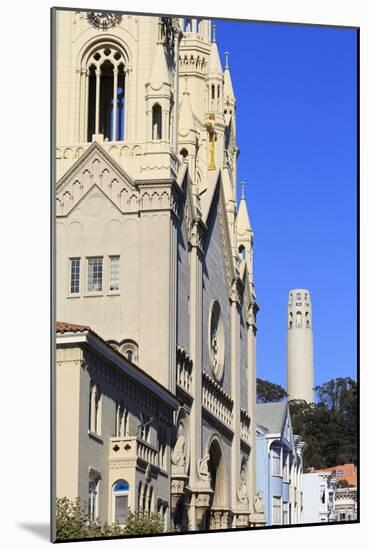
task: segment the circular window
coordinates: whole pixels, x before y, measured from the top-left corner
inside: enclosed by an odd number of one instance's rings
[[[224,369],[224,328],[220,305],[218,301],[214,301],[210,309],[209,322],[209,354],[210,364],[213,374],[217,381],[222,380]]]

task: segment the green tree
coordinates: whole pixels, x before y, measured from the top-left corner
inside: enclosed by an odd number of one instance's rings
[[[316,404],[310,403],[300,400],[289,401],[294,433],[300,435],[308,445],[304,455],[304,461],[305,469],[312,468],[319,469],[352,462],[357,465],[357,385],[355,381],[349,378],[338,378],[329,381],[315,388],[317,399]]]
[[[134,535],[157,534],[164,533],[164,523],[162,518],[159,514],[155,513],[150,513],[142,511],[138,511],[134,512],[130,510],[128,512],[126,523],[124,530],[124,535]]]
[[[56,536],[57,540],[69,540],[87,538],[94,538],[130,535],[153,534],[159,534],[164,532],[164,524],[160,515],[146,512],[136,512],[128,511],[126,524],[124,528],[117,523],[109,524],[107,522],[102,523],[100,519],[93,521],[89,520],[87,505],[81,503],[79,498],[72,500],[64,497],[57,499],[56,506]]]
[[[287,393],[284,388],[280,385],[272,383],[268,381],[257,378],[256,383],[257,399],[257,403],[261,403],[276,402],[280,401],[287,397]]]

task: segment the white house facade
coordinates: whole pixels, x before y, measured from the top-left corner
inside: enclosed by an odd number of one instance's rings
[[[274,525],[289,525],[303,523],[303,492],[302,483],[304,450],[307,446],[298,435],[294,435],[287,401],[282,402],[260,403],[256,404],[257,431],[256,435],[257,457],[257,490],[263,494],[266,524],[269,526]]]
[[[312,472],[303,474],[304,513],[303,523],[323,523],[337,521],[337,517],[335,509],[335,502],[337,485],[337,481],[333,479],[330,473],[316,473]]]

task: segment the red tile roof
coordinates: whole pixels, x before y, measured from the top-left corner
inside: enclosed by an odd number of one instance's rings
[[[91,328],[89,326],[81,325],[65,322],[56,321],[56,332],[59,333],[73,332],[76,333],[82,332],[91,331]]]

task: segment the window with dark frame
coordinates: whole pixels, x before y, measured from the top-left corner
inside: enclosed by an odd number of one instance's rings
[[[70,294],[76,294],[80,293],[80,258],[71,258],[70,263]]]
[[[88,292],[102,292],[103,268],[103,257],[93,257],[88,259],[88,286],[87,288]]]

